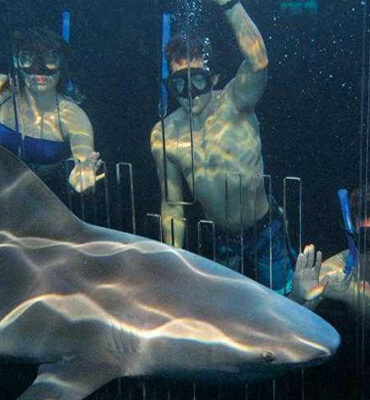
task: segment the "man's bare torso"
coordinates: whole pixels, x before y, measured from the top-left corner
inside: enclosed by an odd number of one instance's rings
[[[261,153],[261,143],[259,133],[259,123],[254,112],[245,113],[235,112],[232,103],[228,99],[227,90],[220,92],[214,92],[212,101],[213,105],[212,111],[201,127],[194,126],[193,133],[193,156],[192,158],[189,115],[181,108],[169,116],[166,121],[166,149],[167,159],[173,163],[186,179],[190,190],[195,198],[201,205],[207,219],[216,223],[218,227],[236,233],[240,231],[242,217],[244,230],[251,226],[265,215],[268,209],[268,202],[263,183],[263,161]],[[193,185],[192,160],[194,160],[194,183]]]

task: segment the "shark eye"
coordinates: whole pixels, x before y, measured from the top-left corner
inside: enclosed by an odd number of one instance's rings
[[[270,363],[274,361],[275,360],[275,356],[274,353],[273,353],[269,351],[265,352],[262,353],[262,358],[265,362]]]

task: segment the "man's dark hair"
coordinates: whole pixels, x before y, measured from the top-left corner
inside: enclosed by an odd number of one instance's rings
[[[189,45],[188,43],[188,36],[184,34],[180,34],[173,37],[170,41],[166,48],[166,54],[169,64],[174,61],[177,62],[188,58],[188,46],[189,48],[189,56],[191,60],[198,58],[203,58],[207,67],[211,70],[213,70],[212,59],[212,49],[211,44],[209,39],[203,36],[196,36],[189,38]]]

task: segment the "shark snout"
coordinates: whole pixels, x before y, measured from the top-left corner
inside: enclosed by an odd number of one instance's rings
[[[270,368],[278,367],[287,370],[294,368],[307,367],[318,365],[325,362],[335,354],[340,344],[340,337],[336,330],[330,327],[323,332],[310,335],[300,335],[292,333],[288,334],[285,338],[281,337],[277,340],[272,339],[260,346],[259,353],[256,353],[256,365],[258,365],[266,371]]]
[[[247,325],[238,332],[244,343],[251,345],[254,360],[257,364],[267,366],[286,366],[289,368],[296,368],[320,364],[326,361],[336,353],[341,341],[340,336],[336,330],[322,318],[314,313],[286,299],[273,296],[275,301],[272,305],[270,302],[268,311],[265,310],[264,318],[261,316],[258,324],[251,325]]]
[[[286,340],[286,345],[282,352],[282,358],[289,364],[315,365],[324,362],[336,353],[341,341],[340,336],[336,330],[333,327],[322,320],[319,325],[315,326],[311,331],[309,326],[304,333],[300,332],[291,332],[290,337]],[[274,358],[278,358],[278,354],[274,354]],[[281,363],[285,363],[283,359]]]
[[[325,361],[328,357],[329,358],[335,354],[339,346],[341,341],[340,336],[336,330],[332,327],[327,324],[321,326],[321,332],[316,332],[311,336],[307,335],[307,337],[297,337],[296,340],[298,351],[306,355],[301,358],[306,358],[305,363],[310,361],[315,362]]]

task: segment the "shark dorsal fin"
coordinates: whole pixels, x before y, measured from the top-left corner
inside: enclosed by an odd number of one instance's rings
[[[0,230],[9,232],[18,236],[33,236],[53,238],[58,238],[65,235],[66,229],[70,232],[77,228],[82,223],[44,183],[21,161],[6,149],[0,146]]]

